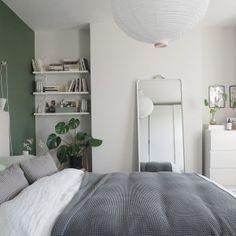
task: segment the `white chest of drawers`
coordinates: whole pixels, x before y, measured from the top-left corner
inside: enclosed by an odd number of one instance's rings
[[[234,189],[236,185],[236,131],[216,130],[205,130],[204,133],[204,175],[205,175],[212,180],[226,187],[226,188],[230,188]]]

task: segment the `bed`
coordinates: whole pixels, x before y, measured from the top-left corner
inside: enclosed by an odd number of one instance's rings
[[[232,193],[226,191],[219,186],[196,174],[183,174],[167,172],[151,173],[119,173],[105,174],[85,173],[81,170],[71,169],[66,169],[39,179],[27,187],[11,200],[0,204],[0,227],[2,236],[60,236],[78,236],[111,236],[115,235],[128,236],[134,235],[141,236],[155,235],[166,236],[177,235],[199,236],[218,235],[223,236],[236,235],[236,196]]]

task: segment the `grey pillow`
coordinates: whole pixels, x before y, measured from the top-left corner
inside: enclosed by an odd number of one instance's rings
[[[58,171],[58,169],[54,161],[51,156],[47,155],[46,156],[42,156],[27,160],[20,163],[20,166],[24,172],[25,176],[30,184],[31,184],[40,178],[51,175]]]
[[[10,200],[13,198],[21,191],[26,187],[29,185],[29,184],[26,179],[23,172],[19,166],[15,164],[2,171],[0,171],[0,204],[1,204],[6,201]]]

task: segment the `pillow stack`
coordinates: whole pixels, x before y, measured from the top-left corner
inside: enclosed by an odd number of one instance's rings
[[[4,203],[4,202],[12,199],[25,188],[30,184],[34,183],[37,180],[43,177],[51,175],[58,171],[57,167],[51,156],[47,155],[45,156],[37,157],[33,159],[29,159],[22,162],[19,165],[15,164],[0,172],[0,204]]]
[[[24,172],[25,176],[30,184],[43,177],[51,175],[57,172],[58,170],[57,166],[56,165],[51,156],[47,155],[46,156],[36,157],[37,158],[27,160],[20,163],[20,166]]]

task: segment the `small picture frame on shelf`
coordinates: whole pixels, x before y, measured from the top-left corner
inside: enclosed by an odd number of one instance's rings
[[[217,108],[215,107],[221,108],[225,108],[225,101],[224,97],[225,91],[225,86],[219,85],[212,85],[214,86],[209,86],[209,107],[212,108]]]
[[[230,104],[230,108],[236,108],[236,85],[231,85],[229,88],[229,96],[230,96],[229,100]]]

